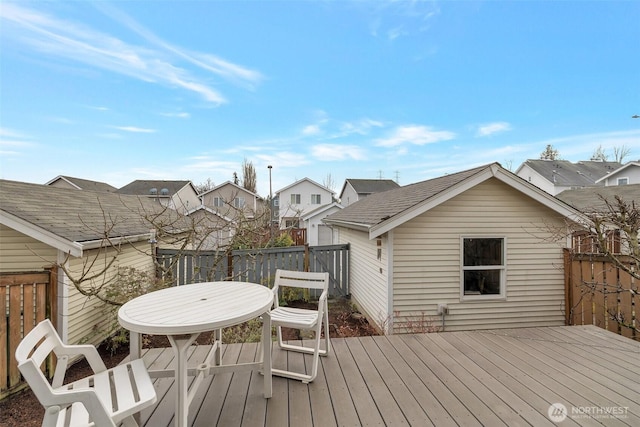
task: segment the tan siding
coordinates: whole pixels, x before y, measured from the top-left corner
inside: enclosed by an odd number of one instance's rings
[[[395,229],[394,234],[394,310],[402,316],[415,316],[423,312],[439,322],[440,318],[436,316],[437,303],[447,303],[451,312],[446,319],[446,330],[484,329],[506,327],[564,325],[563,309],[564,293],[562,262],[562,241],[555,240],[549,231],[549,225],[562,226],[564,221],[554,212],[497,180],[491,179]],[[460,236],[474,234],[505,236],[507,240],[507,275],[506,300],[460,302]]]
[[[83,342],[94,344],[100,343],[105,337],[102,333],[110,320],[115,322],[115,312],[95,297],[88,298],[80,293],[71,283],[67,283],[68,289],[68,342],[72,344]],[[134,247],[128,246],[122,247],[122,253],[117,256],[117,261],[109,271],[107,280],[113,277],[118,267],[131,267],[145,271],[153,271],[153,265],[151,257],[140,251],[148,251],[148,243],[140,242]],[[105,254],[96,250],[86,251],[83,258],[71,260],[70,270],[75,278],[85,269],[84,265],[96,258],[98,262],[88,271],[99,272],[116,252],[112,249]],[[83,287],[91,286],[98,287],[104,282],[102,278],[83,284]]]
[[[57,249],[36,240],[6,226],[0,224],[0,271],[5,272],[30,271],[40,270],[44,267],[55,264],[57,255]]]
[[[387,266],[387,241],[383,239],[381,258],[378,261],[377,253],[378,247],[375,239],[369,241],[367,233],[346,229],[340,229],[340,243],[350,243],[350,290],[353,300],[368,317],[378,323],[383,323],[388,318],[387,308],[388,304],[387,277],[388,273]]]

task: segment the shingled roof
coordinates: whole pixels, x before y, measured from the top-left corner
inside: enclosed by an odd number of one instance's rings
[[[389,179],[359,179],[350,178],[346,179],[340,194],[342,195],[344,192],[347,184],[350,184],[357,194],[367,196],[374,193],[390,190],[400,187],[397,182]]]
[[[106,192],[116,192],[117,188],[112,186],[109,184],[102,182],[90,180],[67,176],[59,175],[59,176],[49,181],[44,185],[50,185],[58,180],[62,180],[74,187],[81,190],[86,190]]]
[[[143,218],[144,215],[152,214],[165,216],[165,223],[173,223],[179,218],[175,211],[164,208],[158,203],[145,197],[131,196],[108,192],[84,191],[0,179],[0,222],[35,238],[46,238],[53,247],[57,244],[81,250],[83,244],[102,240],[106,232],[111,239],[149,235],[150,223]]]
[[[634,201],[640,204],[640,184],[631,184],[629,185],[622,185],[599,187],[589,187],[578,189],[566,190],[555,196],[559,199],[581,211],[587,213],[593,213],[606,209],[606,204],[603,198],[610,202],[614,202],[616,196],[620,196],[624,201],[629,202]]]
[[[156,197],[159,196],[170,197],[186,186],[191,184],[191,182],[187,180],[178,180],[174,181],[162,180],[136,180],[117,190],[118,193],[122,194],[146,196],[152,196]],[[156,189],[154,194],[151,189]],[[166,192],[162,193],[164,189]]]
[[[596,182],[608,174],[621,167],[621,163],[617,162],[595,161],[582,161],[575,163],[564,160],[552,160],[530,159],[524,163],[543,177],[557,186],[564,187],[581,187],[597,185]]]
[[[480,167],[401,187],[382,193],[375,193],[354,203],[329,217],[332,222],[342,222],[372,226],[397,215],[423,201],[485,169],[490,165]]]
[[[369,232],[369,238],[374,238],[417,216],[484,181],[491,178],[495,178],[507,184],[553,210],[567,217],[576,218],[583,216],[580,212],[572,207],[505,169],[496,163],[486,165],[428,180],[380,193],[375,193],[348,206],[323,220],[330,225],[356,229]]]

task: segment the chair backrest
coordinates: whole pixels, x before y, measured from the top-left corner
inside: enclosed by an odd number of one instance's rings
[[[43,363],[50,354],[63,345],[61,340],[55,329],[50,321],[47,319],[41,322],[22,339],[16,350],[15,355],[19,370],[40,402],[45,405],[53,393],[53,389],[40,368]]]
[[[320,289],[324,291],[328,290],[329,280],[329,272],[304,272],[278,269],[275,276],[274,289],[280,286],[285,286],[312,289]]]

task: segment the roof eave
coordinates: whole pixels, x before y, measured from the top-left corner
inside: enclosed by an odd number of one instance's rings
[[[82,257],[83,253],[83,246],[76,242],[71,241],[65,238],[35,225],[23,219],[4,211],[0,211],[0,223],[9,227],[21,233],[46,244],[56,249],[75,257]]]
[[[359,231],[368,232],[372,226],[365,224],[346,221],[334,220],[327,220],[326,218],[321,220],[328,225],[333,226],[337,226],[352,229]]]

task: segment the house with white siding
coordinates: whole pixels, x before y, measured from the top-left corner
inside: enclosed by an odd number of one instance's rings
[[[310,246],[333,245],[333,235],[332,231],[322,220],[331,214],[343,208],[339,203],[333,201],[333,203],[325,205],[303,215],[302,219],[304,227],[307,231],[306,236],[307,242]]]
[[[258,218],[265,213],[267,206],[264,200],[258,195],[231,181],[228,181],[201,194],[200,197],[202,205],[213,210],[219,215],[230,218]]]
[[[563,248],[569,244],[568,223],[583,220],[580,212],[532,184],[494,163],[369,196],[325,218],[324,222],[334,229],[335,243],[350,243],[350,286],[352,299],[369,319],[387,333],[413,332],[425,326],[447,331],[564,325],[564,297]]]
[[[596,181],[597,185],[614,186],[636,184],[640,184],[640,161],[632,161],[625,164],[606,175]]]
[[[118,189],[116,193],[148,198],[183,214],[199,206],[201,203],[197,190],[191,181],[185,180],[136,180]]]
[[[66,343],[73,344],[85,342],[97,345],[106,337],[95,333],[105,330],[107,319],[104,303],[95,298],[83,295],[72,283],[72,278],[77,279],[83,274],[87,279],[82,286],[88,288],[97,288],[115,277],[122,266],[151,273],[155,273],[151,239],[155,240],[155,234],[151,230],[152,225],[147,218],[154,218],[170,227],[180,223],[181,217],[174,210],[166,208],[149,198],[123,195],[111,192],[82,190],[4,180],[0,180],[0,272],[26,272],[41,271],[54,265],[62,265],[66,268],[58,268],[57,287],[57,328]]]
[[[303,178],[277,191],[276,195],[278,202],[278,217],[280,229],[299,228],[303,228],[302,216],[324,205],[332,204],[335,193],[328,188],[308,178]]]

